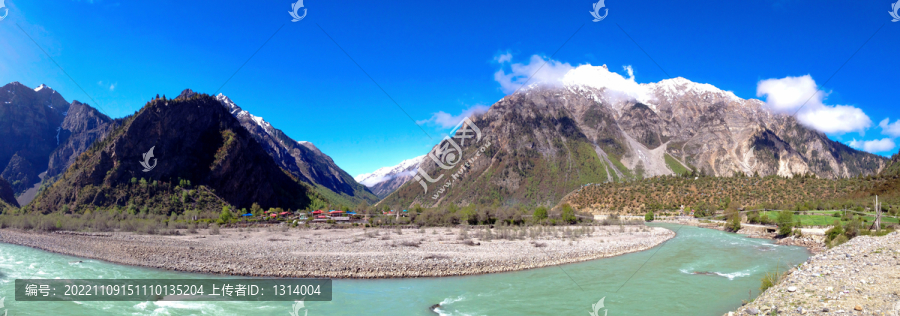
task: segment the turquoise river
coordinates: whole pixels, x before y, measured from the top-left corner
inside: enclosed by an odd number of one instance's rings
[[[708,229],[660,223],[654,225],[677,231],[677,236],[665,243],[647,251],[594,261],[515,272],[461,277],[375,280],[334,280],[333,302],[307,302],[299,315],[436,315],[428,308],[438,302],[442,305],[438,311],[441,315],[588,315],[594,311],[592,305],[604,298],[604,308],[599,310],[599,315],[721,315],[740,306],[742,300],[758,295],[760,279],[766,272],[801,263],[809,257],[808,251],[800,247],[776,245],[769,241]],[[126,266],[56,254],[17,245],[0,244],[0,314],[21,315],[291,315],[293,302],[16,302],[13,293],[15,279],[39,278],[86,279],[96,278],[113,279],[212,278],[208,275],[190,274]]]

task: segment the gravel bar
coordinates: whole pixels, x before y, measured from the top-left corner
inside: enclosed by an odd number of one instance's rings
[[[477,238],[486,229],[472,227],[464,235],[459,228],[403,229],[400,233],[395,229],[229,229],[221,229],[220,235],[211,235],[205,229],[193,234],[163,236],[126,233],[95,234],[43,233],[6,229],[0,230],[0,242],[26,246],[62,254],[129,265],[196,273],[244,276],[307,278],[395,278],[459,276],[522,270],[610,257],[649,249],[675,237],[674,232],[665,228],[638,226],[599,226],[589,235],[573,238],[559,233],[530,238],[481,240]]]

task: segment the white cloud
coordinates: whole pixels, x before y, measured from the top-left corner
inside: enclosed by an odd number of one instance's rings
[[[512,58],[512,54],[508,52],[507,53],[499,55],[495,57],[495,61],[502,64],[502,63],[506,63],[511,62]]]
[[[489,108],[489,106],[479,104],[471,107],[471,108],[464,110],[458,115],[455,116],[442,111],[433,114],[431,118],[424,120],[416,121],[420,124],[430,123],[435,124],[443,128],[451,128],[455,126],[465,118],[473,115],[485,113]]]
[[[882,134],[887,135],[893,137],[900,137],[900,120],[895,121],[894,123],[890,123],[889,118],[886,118],[880,122],[878,126],[882,128]]]
[[[513,93],[527,82],[527,84],[560,85],[562,79],[570,70],[575,69],[570,64],[544,58],[537,55],[533,55],[528,64],[516,63],[510,64],[510,72],[506,73],[503,69],[497,71],[494,75],[495,80],[501,85],[502,90],[506,93]],[[498,60],[504,56],[505,55],[501,55]]]
[[[776,113],[795,114],[798,121],[803,125],[821,132],[831,134],[840,134],[854,132],[864,133],[872,124],[871,120],[861,109],[847,105],[839,105],[831,106],[823,103],[827,93],[820,90],[810,75],[798,77],[787,77],[779,79],[771,79],[763,80],[758,83],[757,97],[766,96],[766,107]]]
[[[767,96],[766,103],[769,108],[777,112],[784,113],[788,112],[792,113],[808,102],[807,107],[811,104],[821,104],[825,93],[819,90],[815,82],[809,74],[801,77],[787,77],[780,79],[770,79],[759,81],[757,89],[757,97]]]
[[[111,92],[112,90],[113,92],[118,85],[117,81],[116,83],[105,83],[102,80],[97,82],[97,85],[101,87],[108,88]]]
[[[797,118],[800,123],[811,128],[827,134],[841,134],[853,132],[858,132],[863,135],[866,129],[870,127],[872,123],[870,119],[861,109],[851,106],[840,105],[836,106],[814,106],[807,110],[805,108],[797,114]]]
[[[851,147],[863,150],[867,152],[873,153],[884,152],[892,151],[896,145],[892,139],[888,138],[878,140],[860,141],[854,139],[847,144]]]
[[[626,65],[628,66],[623,66],[623,70],[627,72],[628,75],[633,81],[634,77],[634,73],[633,69],[631,65]]]
[[[581,85],[605,90],[607,96],[613,98],[635,100],[645,103],[650,103],[655,99],[647,85],[642,85],[636,82],[632,66],[623,66],[623,70],[628,73],[628,78],[614,72],[609,71],[606,65],[598,66],[586,65],[579,65],[579,66],[565,75],[562,81],[568,85]]]

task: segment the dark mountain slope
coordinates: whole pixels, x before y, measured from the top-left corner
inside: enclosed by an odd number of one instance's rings
[[[8,182],[4,179],[0,177],[0,212],[2,212],[5,208],[3,204],[14,207],[19,207],[16,200],[11,187]]]
[[[16,195],[40,182],[38,175],[45,170],[48,164],[50,153],[59,145],[58,130],[70,105],[57,92],[43,85],[36,89],[32,89],[16,81],[0,88],[0,148],[0,175],[8,181]]]
[[[65,208],[72,210],[92,206],[103,207],[133,205],[140,206],[152,199],[137,198],[129,191],[138,181],[178,183],[180,179],[188,180],[194,185],[210,190],[230,204],[248,209],[254,201],[264,208],[279,207],[294,209],[306,207],[310,201],[308,188],[293,179],[279,167],[241,124],[211,96],[198,94],[190,97],[171,100],[157,99],[150,102],[134,115],[123,120],[122,124],[101,141],[97,142],[61,175],[60,179],[39,195],[31,205],[33,210],[46,213]],[[147,172],[140,162],[147,162],[153,168]],[[153,157],[147,160],[144,155],[152,149]]]

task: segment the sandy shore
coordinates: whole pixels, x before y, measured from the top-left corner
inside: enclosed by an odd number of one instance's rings
[[[39,233],[6,229],[0,230],[0,242],[22,245],[63,254],[130,265],[189,272],[249,276],[342,278],[380,278],[457,276],[521,270],[596,259],[649,249],[675,236],[669,229],[640,226],[594,226],[589,234],[584,228],[547,228],[536,230],[493,229],[491,239],[485,232],[485,228],[470,228],[464,233],[458,228],[403,229],[400,233],[395,229],[302,229],[270,228],[222,229],[220,235],[210,235],[208,231],[175,236],[137,235],[130,233]],[[513,240],[498,236],[518,236]]]
[[[789,271],[789,275],[779,284],[769,289],[749,304],[727,315],[768,315],[777,310],[777,315],[881,315],[896,316],[900,315],[900,233],[896,232],[880,237],[863,236],[855,238],[846,243],[811,257],[808,261]]]

